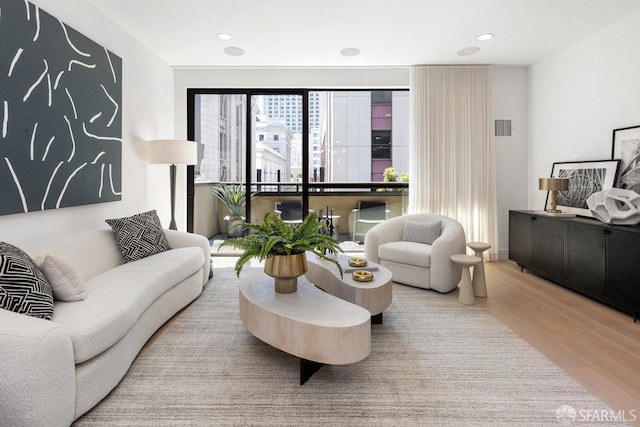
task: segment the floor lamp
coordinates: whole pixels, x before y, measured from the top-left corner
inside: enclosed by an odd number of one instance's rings
[[[154,140],[148,142],[148,164],[170,164],[170,178],[171,200],[171,221],[168,229],[177,230],[175,219],[175,199],[176,177],[176,164],[195,165],[197,162],[197,145],[194,141],[172,140]]]

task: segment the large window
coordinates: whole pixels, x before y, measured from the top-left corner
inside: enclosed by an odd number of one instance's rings
[[[408,141],[409,91],[325,90],[200,90],[190,89],[189,136],[199,143],[198,163],[192,171],[197,192],[205,195],[211,192],[197,188],[222,182],[243,184],[258,196],[253,198],[248,205],[247,214],[253,222],[261,218],[264,213],[274,210],[276,201],[299,201],[306,210],[337,210],[347,216],[358,199],[368,195],[379,198],[392,195],[377,190],[391,191],[395,189],[381,186],[386,168],[393,167],[399,176],[408,171]],[[345,192],[353,192],[352,200],[331,199],[327,197],[331,193],[346,197]],[[196,215],[194,206],[190,206],[190,217]]]

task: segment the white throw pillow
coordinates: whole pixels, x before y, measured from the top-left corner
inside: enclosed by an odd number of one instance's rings
[[[408,241],[427,244],[431,245],[441,234],[442,221],[428,222],[406,221],[404,225],[403,236],[403,241]]]
[[[81,273],[69,262],[55,256],[47,255],[43,258],[40,254],[35,260],[41,270],[45,275],[52,288],[54,299],[60,301],[80,301],[85,299],[86,293],[85,281]]]

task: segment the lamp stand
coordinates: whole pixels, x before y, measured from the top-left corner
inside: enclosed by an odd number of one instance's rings
[[[171,163],[170,168],[170,181],[171,203],[171,219],[169,229],[173,230],[177,230],[177,227],[175,219],[175,200],[176,178],[176,165]]]
[[[552,213],[561,213],[562,211],[557,209],[557,195],[558,191],[557,191],[551,190],[553,191],[549,191],[549,204],[550,206],[548,210],[547,208],[547,212]]]

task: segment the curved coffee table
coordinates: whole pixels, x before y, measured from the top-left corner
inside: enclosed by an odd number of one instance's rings
[[[372,323],[377,324],[382,323],[382,313],[392,303],[392,274],[390,270],[376,263],[368,262],[365,268],[378,269],[373,271],[374,279],[368,282],[360,282],[353,279],[351,271],[345,271],[341,279],[339,269],[332,263],[319,258],[312,253],[307,252],[308,271],[305,276],[314,284],[326,292],[337,297],[367,309],[372,317]],[[347,264],[351,256],[339,254],[338,261],[344,269],[355,269]]]
[[[347,364],[357,362],[367,357],[371,350],[371,330],[370,313],[365,309],[324,292],[317,288],[304,277],[298,277],[297,292],[286,294],[275,293],[274,279],[261,272],[241,280],[240,289],[240,317],[245,327],[256,337],[274,347],[300,358],[301,375],[299,384],[303,384],[324,364]]]

